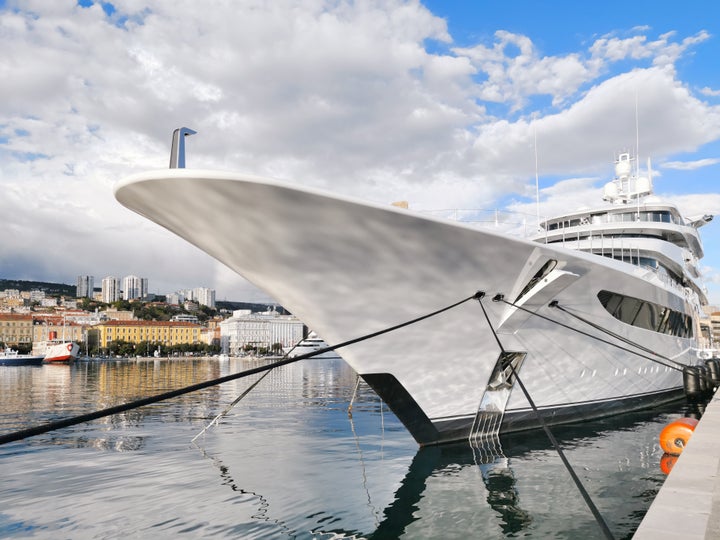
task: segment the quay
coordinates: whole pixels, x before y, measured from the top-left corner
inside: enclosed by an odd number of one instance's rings
[[[685,540],[716,539],[720,538],[720,397],[717,391],[711,400],[682,453],[673,467],[634,536],[633,540],[644,540],[681,539]]]

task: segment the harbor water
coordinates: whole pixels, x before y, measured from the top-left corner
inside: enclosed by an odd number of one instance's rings
[[[0,446],[0,538],[106,539],[135,538],[512,538],[603,538],[602,533],[558,456],[542,432],[503,437],[498,448],[480,451],[463,444],[420,449],[384,403],[362,382],[341,359],[306,360],[275,369],[213,426],[196,438],[203,428],[263,375],[256,375],[123,413]],[[48,421],[93,411],[261,365],[268,360],[163,359],[91,362],[35,367],[0,367],[0,433],[7,433]],[[664,480],[658,434],[667,423],[687,413],[682,402],[672,407],[553,429],[573,467],[616,538],[631,538]]]

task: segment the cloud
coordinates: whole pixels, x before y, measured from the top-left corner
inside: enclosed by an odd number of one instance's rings
[[[491,207],[507,202],[534,213],[535,139],[545,210],[554,212],[596,198],[599,182],[611,172],[612,153],[620,147],[634,148],[636,94],[643,153],[661,161],[720,139],[720,109],[697,99],[673,69],[673,63],[708,38],[705,32],[681,39],[669,33],[652,39],[647,29],[636,28],[629,37],[604,36],[586,49],[555,55],[543,54],[529,36],[499,30],[488,43],[456,48],[445,21],[414,1],[325,2],[313,0],[216,4],[209,10],[194,2],[125,0],[82,8],[72,1],[13,3],[0,11],[0,78],[0,184],[7,198],[0,226],[11,232],[2,244],[0,273],[72,281],[78,274],[148,276],[153,293],[194,286],[232,287],[244,294],[251,290],[198,250],[121,207],[112,196],[113,183],[130,173],[168,167],[171,130],[184,125],[199,131],[187,141],[189,167],[241,170],[381,202],[408,200],[416,208]],[[537,95],[550,96],[548,107],[536,110],[529,105]],[[611,73],[613,65],[632,60],[632,71]],[[549,177],[565,180],[555,188],[546,187]]]
[[[699,92],[704,95],[714,97],[720,96],[720,90],[714,90],[708,87],[702,87]]]
[[[454,55],[468,58],[480,75],[477,93],[479,98],[487,101],[512,104],[511,109],[517,110],[526,104],[528,96],[536,94],[545,94],[553,96],[553,105],[573,94],[584,83],[593,78],[596,74],[590,66],[586,65],[578,54],[572,54],[556,57],[541,57],[529,38],[506,31],[499,31],[495,33],[496,41],[491,48],[481,44],[468,48],[452,48]]]
[[[612,62],[616,62],[627,59],[639,60],[644,59],[651,59],[653,65],[658,67],[671,66],[685,53],[692,47],[701,43],[711,37],[709,33],[703,30],[692,36],[685,38],[680,42],[672,41],[676,34],[675,32],[669,32],[662,35],[656,40],[648,41],[647,35],[636,35],[626,38],[620,38],[608,35],[596,40],[590,48],[593,57]],[[647,28],[639,28],[635,31],[647,31]]]
[[[662,163],[662,167],[667,169],[684,170],[694,170],[720,163],[720,158],[707,158],[703,159],[690,161],[667,161]]]

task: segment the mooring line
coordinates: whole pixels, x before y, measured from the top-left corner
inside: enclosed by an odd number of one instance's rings
[[[191,442],[192,443],[203,434],[212,426],[218,424],[219,419],[227,415],[231,409],[251,391],[269,374],[271,370],[268,370],[254,383],[244,391],[229,405],[219,414],[192,439]],[[282,359],[286,359],[297,347],[300,342],[299,340],[289,351],[282,356]]]
[[[560,310],[574,318],[588,325],[597,330],[626,343],[646,352],[655,355],[676,365],[678,367],[666,366],[679,371],[685,372],[686,368],[691,368],[698,367],[683,364],[673,359],[652,350],[604,328],[597,324],[574,313],[568,309],[560,305],[558,301],[554,300],[548,305]],[[698,377],[703,379],[706,383],[712,387],[717,386],[717,383],[709,376],[699,371],[694,372]]]
[[[227,415],[230,410],[259,384],[272,370],[268,370],[243,392],[229,405],[220,413],[194,437],[191,439],[191,443],[193,442],[208,430],[211,426],[216,425],[219,421],[219,419]]]
[[[89,413],[47,423],[6,434],[0,436],[0,445],[6,444],[66,427],[98,419],[169,399],[234,380],[270,370],[302,360],[311,358],[320,354],[367,340],[422,321],[450,310],[473,299],[484,293],[477,292],[470,296],[443,308],[405,322],[356,338],[332,346],[321,348],[315,351],[236,373],[184,387],[179,389]]]
[[[572,312],[572,311],[560,305],[558,301],[554,299],[548,306],[558,309],[563,312],[597,330],[606,334],[627,344],[635,347],[643,351],[656,356],[674,364],[681,370],[684,365],[671,358],[670,358],[642,345],[620,335]]]
[[[584,331],[541,314],[530,310],[524,307],[508,301],[504,299],[503,295],[499,294],[493,298],[493,301],[502,302],[530,314],[585,336],[591,338],[629,353],[678,371],[683,371],[684,368],[669,364],[662,361],[625,347]],[[628,340],[628,344],[641,348],[643,347]],[[651,351],[648,351],[661,358],[666,359],[661,355]],[[675,363],[679,366],[684,365],[669,359],[668,360]]]
[[[512,362],[507,363],[533,411],[537,419],[560,458],[568,471],[585,502],[591,511],[606,538],[613,540],[615,539],[607,524],[592,500],[590,496],[569,462],[557,441],[542,417],[538,409],[522,381]],[[478,297],[478,301],[481,307],[489,328],[493,334],[502,354],[506,352],[492,324],[482,301],[482,297]]]

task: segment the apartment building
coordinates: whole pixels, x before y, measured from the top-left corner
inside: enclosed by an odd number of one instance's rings
[[[122,292],[124,300],[142,299],[147,297],[148,293],[148,279],[131,275],[123,278],[122,283]]]
[[[121,297],[121,286],[120,279],[112,276],[103,277],[101,288],[102,300],[105,303],[110,303],[117,302]]]
[[[73,321],[69,320],[61,314],[41,314],[35,313],[32,317],[33,321],[32,330],[32,342],[38,342],[59,339],[65,341],[71,341],[81,343],[86,342],[86,330],[89,326]]]
[[[125,321],[119,321],[115,320],[102,323],[94,326],[93,330],[97,332],[97,342],[100,347],[106,347],[113,341],[124,341],[132,343],[150,342],[170,346],[184,344],[197,344],[201,342],[200,338],[201,326],[193,323],[172,321],[145,321],[141,320]]]
[[[82,275],[77,277],[76,286],[76,298],[92,298],[94,290],[94,276]]]
[[[0,340],[5,346],[16,347],[19,345],[29,345],[32,343],[33,325],[33,320],[32,315],[24,314],[0,313]]]

